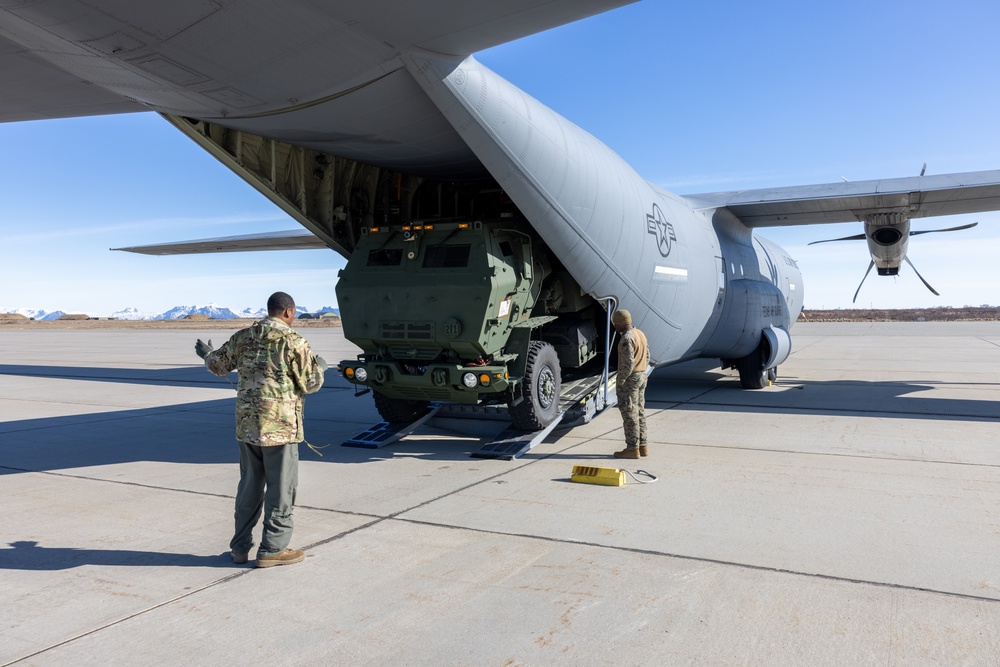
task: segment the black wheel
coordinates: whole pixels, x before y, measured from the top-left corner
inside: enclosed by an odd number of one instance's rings
[[[737,361],[737,367],[740,376],[741,386],[745,389],[761,389],[767,387],[769,383],[769,371],[763,368],[765,360],[764,354],[766,345],[762,342],[753,352]]]
[[[557,417],[561,388],[560,365],[556,351],[549,343],[534,341],[529,344],[525,373],[522,384],[523,397],[520,403],[508,407],[509,413],[515,426],[525,430],[539,430],[548,426]]]
[[[428,407],[428,402],[424,401],[392,398],[387,397],[375,391],[373,395],[376,408],[383,420],[392,423],[407,423],[413,421],[422,415]]]
[[[776,383],[777,379],[777,367],[771,368],[767,370],[768,381],[772,384]]]

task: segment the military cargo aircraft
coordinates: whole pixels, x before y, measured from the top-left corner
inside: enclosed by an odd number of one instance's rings
[[[765,227],[853,221],[863,223],[874,263],[889,276],[905,258],[910,219],[1000,209],[1000,171],[981,172],[679,196],[646,181],[608,146],[478,62],[471,54],[488,47],[629,3],[625,0],[444,0],[436,3],[347,1],[183,0],[162,5],[104,0],[0,0],[0,69],[4,74],[0,121],[154,110],[303,225],[302,233],[263,234],[129,248],[137,253],[166,254],[325,247],[349,259],[336,288],[346,334],[364,353],[339,365],[347,380],[372,391],[382,417],[395,423],[414,418],[430,402],[507,405],[515,425],[538,429],[556,421],[567,384],[609,378],[613,349],[609,315],[616,308],[626,308],[649,337],[652,366],[706,357],[738,370],[744,388],[766,387],[791,349],[790,329],[803,307],[803,279],[793,257],[754,231]]]

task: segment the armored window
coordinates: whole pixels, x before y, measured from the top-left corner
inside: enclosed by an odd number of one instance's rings
[[[513,257],[514,255],[513,249],[511,243],[508,241],[502,241],[499,245],[500,250],[502,254],[506,257]]]
[[[402,249],[381,249],[377,250],[371,250],[368,257],[367,266],[373,267],[390,266],[397,266],[401,264],[402,254]]]
[[[471,245],[434,245],[426,248],[423,263],[423,268],[463,268],[467,266],[469,260]]]

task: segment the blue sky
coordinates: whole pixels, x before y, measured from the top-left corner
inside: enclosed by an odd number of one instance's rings
[[[680,194],[916,175],[926,161],[928,174],[1000,169],[1000,52],[994,32],[1000,21],[1000,2],[979,0],[969,2],[707,3],[644,2],[479,53],[479,60],[608,144],[650,181]],[[114,247],[295,228],[294,222],[160,118],[145,114],[0,125],[4,157],[0,166],[0,306],[106,314],[129,306],[156,313],[176,305],[217,303],[235,309],[259,306],[270,292],[281,288],[310,308],[336,304],[334,284],[344,260],[330,251],[309,251],[178,257],[150,257],[108,251]],[[915,220],[913,229],[931,229],[979,221],[974,230],[912,238],[908,256],[941,296],[932,296],[905,265],[898,278],[868,277],[856,305],[876,307],[1000,304],[1000,283],[994,269],[1000,249],[1000,213]],[[803,271],[807,308],[848,307],[869,260],[863,242],[805,246],[810,241],[860,233],[860,223],[763,231],[797,258]]]

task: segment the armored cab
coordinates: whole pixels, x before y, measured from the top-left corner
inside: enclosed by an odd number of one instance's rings
[[[525,220],[511,215],[491,220],[439,220],[364,228],[336,289],[346,337],[364,351],[357,360],[342,361],[339,369],[350,382],[373,389],[377,408],[384,419],[393,422],[409,421],[421,413],[429,402],[506,403],[515,424],[526,429],[543,428],[558,415],[562,370],[580,368],[598,356],[596,313],[601,308],[559,266],[554,267],[543,243]]]

